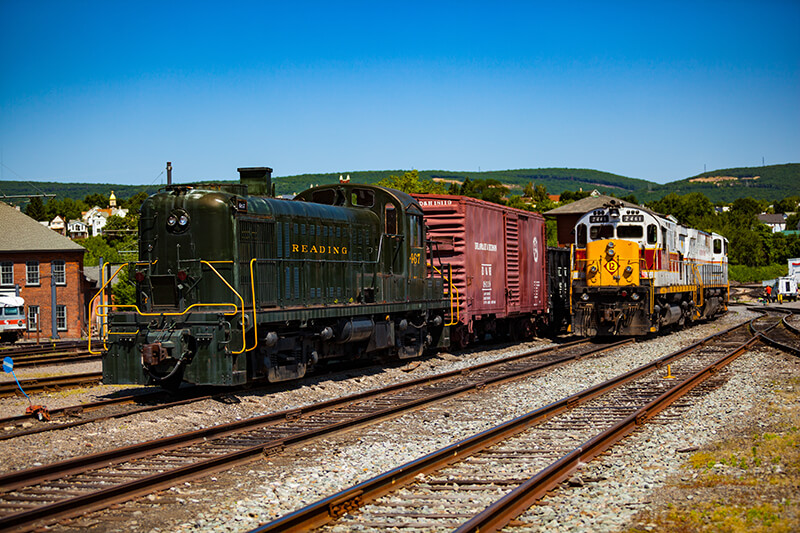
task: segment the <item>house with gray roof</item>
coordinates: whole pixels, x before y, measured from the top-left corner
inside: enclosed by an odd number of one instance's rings
[[[642,210],[642,206],[627,202],[611,196],[597,194],[557,207],[542,214],[549,218],[556,218],[558,246],[568,246],[575,242],[574,229],[577,222],[583,215],[595,209],[601,208],[612,201],[624,207],[634,207]]]

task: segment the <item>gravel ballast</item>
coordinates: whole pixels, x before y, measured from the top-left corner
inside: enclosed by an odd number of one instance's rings
[[[542,406],[648,362],[755,315],[741,308],[713,322],[642,342],[615,352],[614,356],[590,358],[552,372],[453,400],[351,433],[308,444],[202,480],[177,487],[79,521],[84,527],[99,519],[103,530],[110,530],[105,518],[114,517],[112,530],[178,531],[244,531],[333,493],[506,420]],[[584,467],[573,482],[581,486],[560,488],[524,516],[530,531],[615,530],[648,504],[651,495],[682,462],[681,450],[709,442],[746,417],[751,406],[769,397],[773,377],[797,372],[796,362],[767,348],[741,358],[722,373],[728,378],[722,387],[695,400],[689,408],[677,409],[678,419],[666,412],[664,424],[649,425],[613,449],[609,455]],[[337,376],[266,396],[242,397],[243,403],[232,406],[220,404],[187,406],[188,412],[178,411],[137,420],[131,417],[111,423],[109,428],[97,423],[65,437],[48,437],[44,447],[53,448],[41,458],[86,453],[86,441],[109,447],[119,445],[119,441],[143,440],[209,423],[282,409],[379,386],[384,383],[442,371],[509,354],[511,350],[495,350],[489,353],[461,355],[458,361],[435,359],[425,361],[410,374],[392,367],[347,380]],[[43,445],[41,436],[31,436],[25,445],[30,450]],[[142,511],[143,501],[148,506],[158,505],[152,511]],[[9,460],[2,469],[16,469]]]

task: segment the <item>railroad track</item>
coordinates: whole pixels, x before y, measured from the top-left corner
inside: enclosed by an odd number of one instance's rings
[[[26,393],[49,392],[61,390],[69,388],[84,387],[94,385],[98,383],[102,380],[102,372],[90,373],[75,374],[20,380],[20,384]],[[15,380],[0,382],[0,397],[9,397],[21,394]]]
[[[100,361],[103,356],[92,354],[87,350],[74,352],[63,352],[40,355],[31,355],[14,358],[14,368],[19,368],[41,366],[53,364],[63,364],[92,361]]]
[[[313,528],[344,530],[410,528],[428,531],[496,531],[520,515],[547,492],[572,475],[580,463],[588,462],[662,411],[676,400],[699,386],[757,342],[760,334],[751,334],[746,327],[738,326],[606,382],[480,433],[333,495],[254,530],[258,532],[285,531],[306,531]],[[767,330],[778,322],[778,317],[758,319],[758,325]],[[668,369],[673,379],[664,379]]]
[[[0,441],[7,440],[22,436],[75,427],[95,422],[163,409],[215,397],[207,393],[207,387],[193,387],[188,389],[186,394],[180,400],[164,401],[173,397],[172,393],[160,389],[141,393],[130,394],[89,403],[70,406],[49,410],[51,420],[47,422],[40,422],[29,415],[20,415],[7,417],[0,419],[0,428],[4,429],[0,437]],[[130,409],[124,407],[135,404],[141,406]],[[100,411],[94,416],[84,416],[88,413]],[[27,423],[33,423],[35,427],[26,427]]]
[[[370,391],[305,407],[221,425],[57,463],[11,473],[0,477],[0,529],[28,530],[68,517],[76,516],[224,469],[279,451],[285,447],[388,418],[423,406],[546,370],[629,343],[627,339],[616,343],[596,345],[584,340],[510,357],[499,362],[485,363],[468,368],[397,384],[378,391]]]
[[[54,352],[79,351],[83,351],[88,350],[88,341],[52,341],[39,344],[28,343],[24,344],[19,344],[6,347],[0,347],[0,356],[4,357],[8,356],[15,357],[30,355],[37,355],[46,354]]]
[[[781,350],[792,354],[796,356],[800,356],[800,327],[792,323],[791,318],[797,315],[788,315],[783,317],[780,321],[772,326],[758,329],[759,336],[763,342]]]

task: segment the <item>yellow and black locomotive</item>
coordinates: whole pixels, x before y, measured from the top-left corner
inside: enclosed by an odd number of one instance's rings
[[[682,326],[701,318],[710,318],[727,308],[728,298],[727,241],[723,236],[682,226],[672,217],[665,217],[644,208],[612,200],[601,208],[592,210],[579,219],[575,227],[572,274],[572,327],[575,334],[588,336],[641,335],[657,332],[667,326]]]

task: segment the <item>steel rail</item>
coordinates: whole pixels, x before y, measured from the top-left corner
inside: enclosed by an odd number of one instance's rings
[[[0,441],[13,439],[17,437],[76,427],[103,420],[121,418],[126,416],[159,410],[198,401],[221,398],[246,390],[251,393],[254,389],[252,383],[228,388],[224,392],[217,394],[209,394],[208,387],[200,386],[184,389],[190,396],[183,399],[157,405],[149,406],[61,423],[51,420],[50,424],[16,431],[6,431],[0,435]],[[84,412],[97,410],[118,405],[127,405],[138,402],[156,401],[170,395],[166,391],[160,390],[151,393],[137,394],[50,410],[51,418],[77,415]],[[524,353],[495,361],[474,366],[467,369],[462,369],[461,373],[479,370],[487,366],[512,361],[528,354]],[[0,419],[0,427],[18,424],[31,420],[31,415],[24,414]],[[586,341],[581,340],[563,344],[560,347],[565,347]],[[265,389],[272,384],[264,383]]]
[[[791,354],[800,357],[800,330],[790,324],[787,319],[793,315],[788,315],[783,317],[779,323],[767,330],[757,333],[762,342],[780,350]]]
[[[435,389],[425,399],[412,394],[400,405],[380,406],[370,413],[350,413],[350,419],[334,421],[323,426],[311,424],[299,433],[288,433],[283,437],[264,440],[222,456],[199,460],[192,464],[170,469],[73,498],[68,498],[31,509],[0,517],[0,528],[38,527],[43,521],[48,522],[103,508],[113,503],[176,484],[182,481],[227,468],[300,442],[371,423],[438,401],[482,389],[486,385],[505,382],[543,370],[563,365],[573,360],[629,343],[629,339],[609,345],[596,347],[591,350],[518,370],[516,378],[507,374],[492,376],[444,391]],[[286,424],[296,421],[300,425],[303,416],[342,407],[351,412],[354,401],[374,398],[399,391],[422,387],[456,378],[463,380],[473,374],[477,377],[482,369],[496,366],[499,362],[488,362],[470,368],[422,378],[409,382],[395,384],[380,391],[371,391],[332,400],[304,408],[294,409],[147,442],[0,476],[0,491],[7,492],[44,482],[149,456],[162,451],[174,450],[195,443],[205,443],[209,445],[232,446],[216,439],[234,435],[240,440],[247,440],[242,432],[280,422]],[[589,341],[582,340],[564,345],[529,352],[506,358],[503,363],[556,352],[560,349],[590,345]]]
[[[41,366],[56,364],[69,364],[78,362],[93,361],[101,360],[101,356],[91,354],[87,351],[79,351],[77,352],[71,352],[43,355],[37,355],[24,357],[14,360],[14,368],[19,368]]]
[[[45,342],[41,344],[20,344],[9,347],[0,347],[0,356],[15,356],[51,353],[58,350],[84,350],[88,348],[88,341],[53,341],[51,342]]]
[[[192,387],[200,392],[188,398],[156,406],[150,406],[119,413],[71,422],[63,424],[49,424],[45,427],[35,428],[24,431],[0,434],[0,441],[33,434],[75,427],[102,420],[121,417],[186,404],[187,400],[194,401],[201,401],[230,395],[244,390],[253,391],[252,383],[228,388],[221,394],[212,395],[207,393],[208,388],[204,386]],[[142,401],[155,401],[170,395],[167,391],[159,390],[149,393],[128,395],[118,398],[109,399],[50,410],[51,417],[69,416],[116,405],[124,405]],[[461,373],[474,371],[490,366],[509,362],[538,353],[540,351],[531,351],[491,362],[479,364],[460,371]],[[30,415],[17,415],[0,419],[0,427],[21,423],[31,419]],[[589,341],[583,339],[562,344],[558,347],[567,347]],[[553,350],[557,347],[552,347],[544,350]],[[266,386],[272,385],[267,382]]]
[[[538,500],[575,472],[581,463],[587,463],[614,445],[661,412],[698,385],[726,366],[756,343],[759,338],[753,337],[718,360],[704,368],[610,428],[586,442],[541,472],[510,492],[480,513],[456,529],[457,533],[498,531],[529,508]]]
[[[93,467],[99,467],[145,456],[155,450],[165,450],[232,434],[278,422],[295,419],[325,410],[333,409],[340,406],[347,406],[359,401],[367,400],[383,395],[442,381],[454,377],[472,373],[476,370],[492,366],[492,361],[471,367],[399,383],[377,390],[368,391],[329,400],[308,406],[290,409],[269,414],[162,438],[90,455],[83,456],[52,464],[19,471],[0,476],[0,491],[10,490],[51,478],[57,475],[67,475],[86,470]],[[528,352],[528,356],[541,355],[554,351],[560,347],[588,343],[588,341],[579,341],[566,345]],[[482,388],[483,384],[469,384],[468,389]],[[501,360],[505,362],[520,359],[519,355]],[[532,371],[538,371],[542,369],[538,366]],[[387,413],[381,411],[381,416],[385,417]],[[560,365],[569,361],[559,361]],[[458,393],[465,392],[459,388]]]
[[[664,366],[723,336],[746,326],[742,324],[725,330],[624,374],[487,430],[451,445],[335,494],[253,530],[258,533],[280,531],[305,531],[322,526],[353,510],[393,491],[414,480],[417,476],[435,471],[470,456],[478,451],[500,442],[533,426],[591,400]],[[560,472],[556,474],[547,474],[552,486],[564,479],[565,474]],[[747,342],[752,344],[757,339],[752,336]],[[742,349],[742,345],[738,345],[737,350]]]
[[[38,392],[86,386],[98,383],[102,380],[102,372],[86,373],[20,380],[20,384],[26,393]],[[0,397],[8,397],[20,394],[16,381],[0,381]]]

